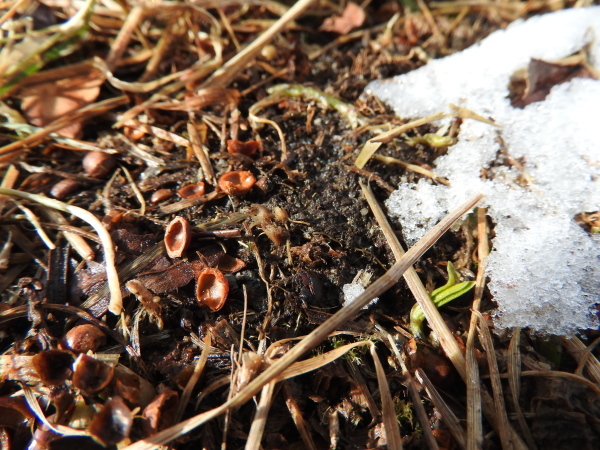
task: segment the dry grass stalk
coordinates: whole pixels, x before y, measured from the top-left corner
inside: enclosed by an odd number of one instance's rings
[[[108,286],[111,296],[109,307],[109,311],[116,315],[120,315],[123,307],[118,274],[115,265],[115,255],[111,237],[109,233],[102,223],[91,213],[87,210],[36,194],[32,194],[11,189],[0,188],[0,195],[5,195],[22,198],[52,208],[74,215],[83,220],[92,226],[102,241],[105,254],[105,262]]]
[[[498,433],[502,444],[502,448],[507,449],[513,448],[512,439],[504,399],[502,385],[500,379],[497,360],[496,359],[494,347],[490,331],[486,321],[482,314],[478,311],[474,310],[472,314],[476,315],[479,321],[479,338],[486,354],[494,399],[495,413],[495,420]]]
[[[95,103],[84,107],[73,113],[68,114],[54,121],[40,130],[23,139],[0,148],[0,161],[4,161],[15,156],[26,147],[31,145],[43,139],[50,134],[70,125],[104,113],[124,104],[128,103],[129,99],[124,96],[120,96]]]
[[[567,372],[548,370],[531,370],[529,371],[522,371],[520,376],[539,376],[555,378],[564,378],[581,384],[589,388],[596,396],[600,396],[600,386],[585,378],[579,375]],[[501,374],[501,378],[505,378],[509,375],[505,374]]]
[[[266,424],[269,410],[273,399],[275,389],[276,381],[270,381],[262,388],[257,408],[247,439],[245,449],[250,450],[260,448],[260,444]]]
[[[287,407],[299,433],[304,445],[307,450],[316,450],[316,446],[312,438],[312,435],[308,424],[304,418],[302,412],[293,396],[289,381],[285,381],[281,383],[283,389],[282,389]]]
[[[68,231],[67,232],[65,227],[63,231],[64,236],[73,248],[84,260],[91,261],[95,258],[95,253],[83,237],[83,235],[89,235],[89,233],[78,229],[80,234],[76,232]],[[44,209],[42,212],[49,220],[57,224],[70,228],[76,228],[69,226],[68,222],[58,211],[51,209]]]
[[[243,404],[249,400],[268,382],[280,376],[282,372],[304,354],[318,345],[334,330],[338,329],[344,323],[353,318],[374,298],[391,287],[403,274],[427,249],[431,247],[452,224],[475,206],[484,196],[478,195],[470,199],[443,219],[432,229],[381,277],[368,287],[359,297],[336,313],[312,332],[304,339],[252,381],[232,399],[219,407],[186,420],[147,439],[139,441],[127,447],[128,450],[149,450],[157,445],[162,445],[194,429],[207,421],[224,413],[231,408]]]
[[[462,449],[466,449],[466,436],[465,431],[461,425],[459,420],[443,399],[433,384],[422,369],[417,369],[415,375],[426,391],[429,397],[438,410],[445,424],[448,428],[455,440],[458,446]]]
[[[476,450],[482,448],[483,440],[482,410],[481,393],[481,382],[479,376],[479,367],[474,352],[474,348],[476,332],[476,318],[473,311],[471,319],[467,341],[465,358],[466,376],[465,382],[467,389],[467,439],[466,446],[467,450]]]
[[[467,385],[467,390],[472,389],[480,392],[481,388],[478,378],[470,380],[467,376],[467,361],[461,350],[428,294],[415,272],[416,278],[410,276],[410,271],[406,272],[405,279],[417,301],[423,310],[430,326],[439,338],[442,348]],[[493,401],[486,390],[480,393],[483,400],[483,409],[486,415],[495,426]],[[378,205],[373,195],[367,193],[368,189],[363,182],[362,187],[367,199],[371,198],[370,204],[373,212],[378,211],[384,218],[381,223],[388,222],[378,206],[374,207],[371,203]],[[389,244],[394,252],[402,249],[395,235],[384,231]],[[473,417],[481,417],[481,403],[475,395],[473,403]],[[525,448],[523,442],[513,429],[512,431],[515,448]],[[477,364],[473,355],[472,363],[469,367],[478,372]],[[467,421],[472,427],[476,422]],[[467,358],[468,356],[468,342],[467,344]]]
[[[479,377],[479,367],[474,352],[477,318],[474,312],[479,310],[480,305],[485,283],[485,261],[489,252],[489,248],[487,230],[487,224],[485,214],[485,209],[479,208],[477,212],[478,228],[478,254],[479,264],[474,295],[474,300],[472,308],[473,312],[471,316],[467,341],[465,360],[467,393],[467,449],[472,450],[481,447],[483,439],[483,430],[481,408],[481,383]]]
[[[271,41],[275,35],[284,29],[287,24],[295,19],[299,16],[312,4],[314,0],[299,0],[266,31],[257,38],[250,44],[220,68],[201,85],[201,88],[216,86],[227,86],[233,79],[260,51],[262,47]]]
[[[462,352],[452,335],[437,308],[431,299],[428,292],[414,269],[411,266],[404,274],[405,281],[419,305],[423,310],[430,326],[437,335],[446,354],[458,370],[458,366],[462,366],[461,369],[464,374],[464,360]],[[395,257],[399,260],[404,256],[404,251],[373,194],[370,188],[361,181],[360,185],[372,211]]]
[[[405,169],[425,176],[431,179],[447,186],[450,186],[450,183],[445,179],[439,176],[432,171],[424,168],[424,167],[415,164],[407,163],[396,158],[376,154],[372,157],[379,161],[383,162],[387,164],[397,164],[401,166]]]
[[[375,367],[382,404],[382,419],[385,430],[387,448],[393,450],[401,450],[403,446],[396,415],[394,404],[386,377],[385,372],[377,354],[375,345],[371,342],[370,349],[371,354]]]
[[[187,128],[190,139],[190,145],[200,164],[202,169],[202,176],[198,178],[200,182],[205,180],[214,186],[216,182],[215,174],[210,161],[206,147],[202,143],[194,122],[191,121],[187,123]]]
[[[209,330],[204,339],[204,346],[196,364],[194,368],[194,371],[187,384],[181,396],[179,404],[174,419],[172,423],[176,423],[180,421],[182,416],[189,401],[194,388],[199,380],[208,359],[211,349],[212,334]]]
[[[452,116],[441,112],[440,112],[421,119],[415,120],[378,135],[368,140],[362,149],[355,161],[355,166],[362,169],[379,148],[382,144],[390,142],[395,138],[410,129]]]
[[[510,342],[508,350],[508,362],[507,364],[509,389],[520,429],[523,436],[530,450],[537,450],[534,439],[528,426],[519,403],[520,390],[521,386],[520,380],[521,366],[520,341],[520,336],[521,332],[520,328],[516,328]]]
[[[591,352],[594,347],[600,343],[600,338],[596,339],[592,344],[586,347],[584,343],[576,336],[570,336],[566,337],[562,337],[562,341],[565,348],[578,363],[578,366],[575,372],[576,374],[581,375],[584,367],[589,377],[596,383],[600,385],[600,363],[596,357]]]
[[[384,333],[394,354],[401,367],[404,378],[404,382],[407,388],[418,419],[424,434],[429,450],[438,450],[439,448],[438,444],[432,432],[428,416],[421,400],[417,387],[395,342],[389,333]],[[446,417],[442,414],[442,419],[446,422]]]
[[[129,12],[126,19],[121,28],[116,38],[111,46],[111,50],[106,59],[106,63],[108,70],[112,71],[115,69],[117,62],[121,57],[127,48],[132,34],[138,26],[143,17],[144,11],[144,6],[136,5]]]

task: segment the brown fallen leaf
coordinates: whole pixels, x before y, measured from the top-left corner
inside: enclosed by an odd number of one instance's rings
[[[346,35],[352,30],[359,27],[364,23],[366,16],[363,9],[355,3],[349,2],[340,16],[326,18],[319,30],[337,33],[342,35]]]
[[[567,82],[575,78],[595,78],[595,74],[590,70],[586,55],[582,52],[559,61],[550,62],[538,59],[532,58],[526,70],[522,69],[513,74],[509,87],[512,107],[523,108],[528,105],[535,102],[543,101],[554,86]]]
[[[27,77],[27,82],[20,87],[19,96],[22,100],[22,111],[32,125],[43,127],[57,119],[74,112],[96,100],[99,94],[101,86],[105,79],[104,75],[90,64],[81,63],[75,65],[49,70]],[[79,136],[82,127],[82,123],[74,123],[56,132],[65,137],[75,138]]]

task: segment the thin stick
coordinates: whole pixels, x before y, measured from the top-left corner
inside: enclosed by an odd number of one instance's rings
[[[109,233],[102,223],[90,212],[81,208],[39,195],[6,188],[0,188],[0,195],[4,195],[22,198],[55,209],[74,215],[83,220],[93,227],[101,240],[104,249],[107,280],[111,296],[109,306],[109,311],[116,315],[121,314],[123,307],[118,275],[115,265],[115,255],[111,237]]]
[[[432,229],[382,276],[372,284],[358,297],[352,302],[348,304],[313,331],[305,338],[253,380],[233,398],[217,408],[198,415],[160,432],[153,436],[126,447],[127,450],[149,450],[172,440],[194,429],[207,421],[224,413],[229,409],[243,404],[249,400],[266,384],[272,380],[279,377],[282,372],[304,354],[314,348],[327,338],[329,334],[354,317],[374,298],[378,296],[394,285],[407,269],[415,263],[450,227],[457,220],[470,210],[482,199],[484,195],[479,194],[470,199],[456,210],[449,214]]]

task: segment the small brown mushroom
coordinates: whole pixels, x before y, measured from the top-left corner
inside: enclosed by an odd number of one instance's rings
[[[101,410],[95,415],[87,429],[90,435],[104,446],[110,446],[115,445],[129,436],[133,422],[133,416],[121,397],[116,397],[105,403]]]
[[[205,184],[202,182],[195,184],[190,184],[185,186],[181,188],[177,191],[180,197],[185,198],[192,198],[204,195],[205,191]]]
[[[206,307],[213,312],[219,311],[224,305],[229,293],[229,285],[224,275],[220,270],[212,268],[205,268],[200,271],[197,279],[196,292],[196,297],[198,302],[201,306]]]
[[[32,365],[44,383],[48,385],[57,385],[62,383],[72,374],[71,366],[73,363],[73,356],[69,353],[58,350],[49,350],[40,352],[32,358]]]
[[[71,178],[66,178],[61,180],[54,185],[50,191],[50,195],[55,198],[60,200],[69,197],[73,193],[80,187],[80,183],[76,180]]]
[[[233,171],[225,174],[220,177],[218,183],[219,188],[226,193],[233,196],[242,196],[248,193],[252,188],[256,182],[256,179],[250,171]]]
[[[80,354],[73,366],[74,370],[73,377],[73,385],[88,395],[94,395],[106,387],[110,382],[114,373],[114,367],[85,354]]]
[[[189,222],[183,217],[177,216],[168,224],[165,234],[164,241],[167,253],[172,258],[180,258],[190,245],[191,239],[191,227]]]
[[[112,155],[104,152],[96,151],[91,151],[85,155],[82,161],[83,169],[88,176],[95,178],[102,178],[109,174],[113,170],[116,165],[116,160]]]
[[[106,339],[105,333],[97,327],[91,324],[85,324],[76,326],[67,332],[61,343],[61,346],[77,353],[86,353],[89,351],[95,352],[99,347],[105,343]]]
[[[227,140],[227,148],[228,152],[233,154],[237,153],[242,154],[246,156],[253,156],[260,147],[260,142],[256,141],[252,141],[244,142],[237,140]]]
[[[150,203],[155,204],[165,200],[172,197],[174,194],[172,190],[170,189],[159,189],[152,194],[150,199]]]

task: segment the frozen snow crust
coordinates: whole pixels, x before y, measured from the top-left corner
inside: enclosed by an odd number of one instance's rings
[[[386,202],[390,214],[400,220],[406,240],[413,244],[446,213],[478,191],[486,194],[485,202],[496,225],[492,251],[488,261],[489,287],[498,305],[495,323],[498,328],[527,327],[545,333],[568,334],[576,330],[597,327],[598,321],[590,310],[600,299],[600,241],[591,237],[572,220],[579,212],[600,210],[600,80],[578,79],[555,87],[544,101],[531,104],[523,109],[513,108],[507,96],[510,76],[518,69],[526,68],[532,57],[552,61],[571,55],[591,43],[591,64],[600,69],[600,6],[562,11],[515,22],[505,30],[495,32],[480,43],[462,52],[430,63],[424,67],[393,79],[373,82],[366,89],[394,108],[397,115],[407,119],[419,118],[448,109],[451,102],[492,119],[502,127],[498,128],[473,120],[465,120],[461,126],[458,143],[436,161],[435,173],[449,179],[451,188],[422,179],[416,184],[401,184]],[[524,162],[524,169],[534,182],[530,186],[523,183],[523,173],[514,168],[496,164],[501,141],[508,156]],[[482,168],[488,169],[493,179],[481,180],[480,174]]]

